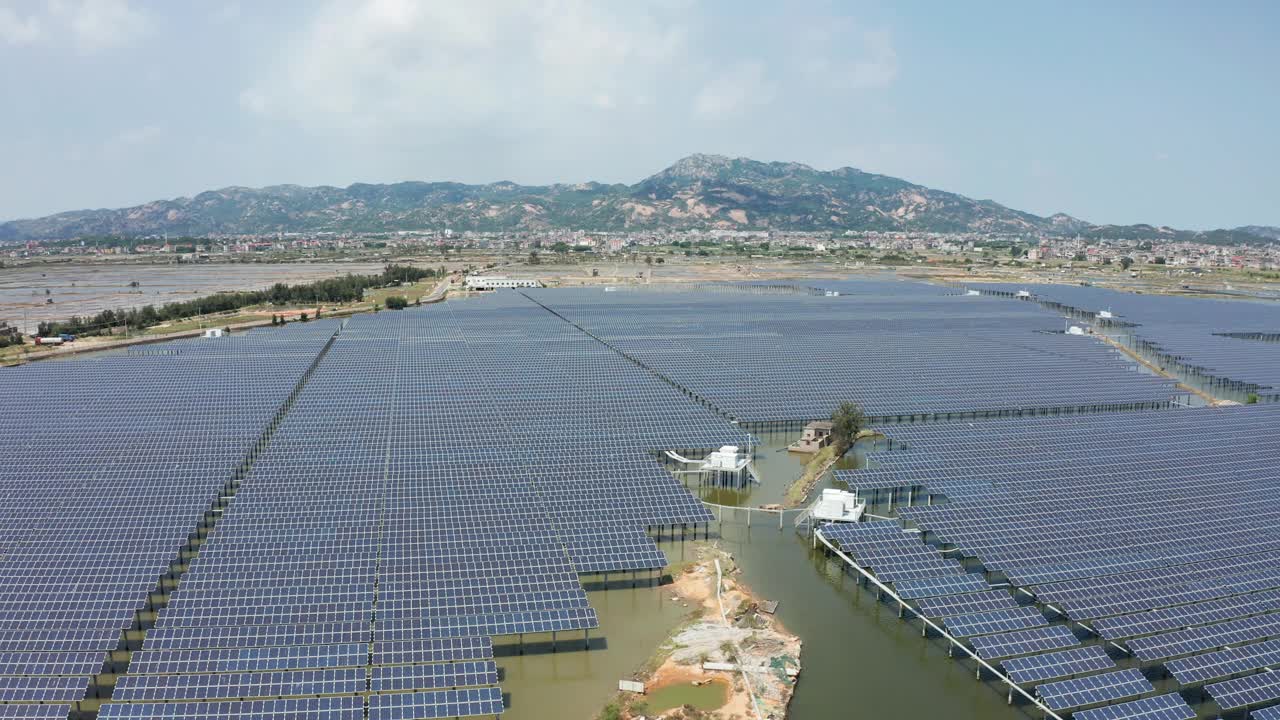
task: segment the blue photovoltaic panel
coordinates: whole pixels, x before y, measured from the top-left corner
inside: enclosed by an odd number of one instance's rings
[[[9,702],[67,702],[80,700],[84,698],[90,680],[88,676],[79,677],[45,676],[0,676],[0,701]]]
[[[494,684],[498,682],[496,664],[490,660],[384,667],[374,667],[371,674],[371,689],[376,692],[443,689]]]
[[[394,641],[380,641],[373,643],[373,665],[433,662],[449,662],[471,660],[493,659],[494,655],[491,638],[486,637],[458,637],[437,639]]]
[[[983,591],[988,590],[990,586],[980,574],[970,573],[966,575],[898,581],[893,588],[903,599],[914,599]]]
[[[985,659],[995,659],[1069,647],[1080,643],[1073,632],[1064,624],[991,635],[974,637],[971,641],[976,652]]]
[[[1150,661],[1179,656],[1280,635],[1280,615],[1271,614],[1240,619],[1152,636],[1132,639],[1127,643],[1135,655],[1144,660]]]
[[[14,704],[12,705],[0,705],[0,720],[66,720],[74,705],[41,704]]]
[[[1034,607],[1020,607],[1006,610],[999,610],[955,617],[944,619],[944,625],[950,634],[957,637],[965,637],[1005,632],[1048,625],[1047,621],[1039,610]]]
[[[372,640],[372,633],[368,623],[360,622],[289,625],[223,626],[206,628],[200,627],[158,627],[149,631],[144,642],[144,650],[238,648],[298,645],[367,643]]]
[[[1115,663],[1101,645],[1091,645],[1044,654],[1003,660],[1001,664],[1012,681],[1019,684],[1030,683],[1109,669],[1115,667]]]
[[[926,598],[916,601],[917,611],[930,617],[950,617],[1020,607],[1017,599],[1004,590],[991,590],[981,592]]]
[[[107,703],[102,706],[98,716],[104,720],[296,720],[303,717],[307,720],[361,720],[364,716],[362,697],[341,697],[215,702],[129,703]]]
[[[0,675],[88,675],[95,674],[101,670],[105,658],[101,653],[93,652],[9,652],[0,654]]]
[[[303,645],[199,650],[144,650],[133,653],[129,668],[131,674],[191,673],[230,673],[237,672],[310,669],[362,666],[368,664],[368,644]]]
[[[1080,712],[1073,715],[1074,720],[1193,720],[1196,716],[1195,712],[1177,692]],[[1255,713],[1254,718],[1259,718]]]
[[[277,672],[175,675],[138,675],[130,673],[120,677],[112,695],[112,700],[131,702],[196,700],[207,699],[237,699],[350,694],[364,691],[366,683],[366,668],[355,668]]]
[[[1165,663],[1166,668],[1181,684],[1188,684],[1227,677],[1262,668],[1280,664],[1280,638],[1267,641],[1179,659]]]
[[[115,689],[118,697],[172,702],[107,703],[102,718],[360,718],[363,705],[338,697],[194,704],[214,697],[349,693],[367,679],[389,689],[491,682],[493,653],[487,635],[598,628],[579,574],[663,567],[667,560],[648,532],[711,521],[709,512],[654,456],[664,449],[756,445],[737,422],[809,419],[827,414],[832,396],[858,400],[871,417],[926,416],[964,421],[893,426],[894,452],[877,453],[873,468],[838,475],[853,487],[927,489],[948,502],[902,509],[902,517],[945,544],[1082,619],[1221,601],[1214,617],[1134,633],[1154,632],[1260,614],[1263,594],[1280,589],[1280,515],[1267,493],[1278,486],[1277,409],[1267,407],[986,420],[971,416],[1025,411],[1161,408],[1180,392],[1170,380],[1142,374],[1104,342],[1062,334],[1058,316],[1037,306],[916,283],[825,281],[776,288],[737,282],[705,289],[531,290],[389,313],[318,322],[147,346],[114,355],[1,370],[0,403],[17,413],[0,437],[0,488],[8,499],[0,515],[0,676],[20,676],[5,692],[61,699],[64,684],[96,672],[214,505],[219,517]],[[993,653],[1042,649],[1055,632],[1015,635],[1047,623],[1034,609],[1005,607],[1012,599],[894,522],[822,529],[841,547],[959,635],[1008,634],[976,643]],[[1276,346],[1249,339],[1277,315],[1253,305],[1228,317],[1255,327],[1217,327],[1231,336],[1189,337],[1164,323],[1139,339],[1215,362],[1213,377],[1265,378]],[[501,691],[491,688],[372,697],[370,720],[501,713]],[[1186,311],[1205,328],[1229,316]],[[816,361],[830,372],[798,376],[794,368]],[[1226,599],[1250,593],[1257,604],[1226,607]],[[816,359],[806,337],[828,338]],[[733,368],[751,368],[752,384],[734,378]],[[218,403],[190,402],[216,387]],[[1160,320],[1154,299],[1137,308]],[[221,500],[234,478],[236,497]]]
[[[1143,694],[1155,690],[1138,669],[1130,668],[1100,675],[1089,676],[1039,685],[1036,689],[1036,693],[1045,704],[1056,711],[1118,700]]]
[[[796,283],[791,292],[763,294],[749,285],[715,286],[699,293],[675,288],[658,290],[540,289],[522,292],[730,417],[745,422],[786,420],[803,421],[829,416],[832,396],[857,401],[869,417],[925,416],[1019,407],[1111,405],[1121,398],[1161,403],[1174,394],[1171,383],[1134,374],[1110,348],[1092,339],[1065,336],[1057,316],[1033,303],[965,296],[961,291],[910,282],[822,281],[833,297]],[[820,360],[825,372],[799,376],[794,370]],[[752,383],[735,382],[727,372],[750,370]],[[817,358],[808,337],[825,339]]]
[[[0,456],[27,469],[0,468],[0,486],[7,500],[0,512],[0,676],[72,676],[4,680],[3,699],[57,701],[82,698],[90,675],[100,672],[107,658],[170,566],[338,328],[337,322],[319,322],[275,332],[246,332],[222,342],[187,340],[151,346],[151,350],[1,370],[0,403],[32,392],[46,399],[37,412],[13,420],[0,435]],[[44,707],[2,706],[4,716],[55,714],[66,717],[66,708],[51,704]],[[188,403],[195,388],[218,388],[219,403]],[[58,458],[55,464],[32,461],[39,455]]]
[[[51,650],[63,652],[93,652],[104,653],[116,647],[119,641],[117,634],[112,631],[77,630],[60,628],[32,630],[33,629],[0,631],[0,652],[9,652]]]
[[[1223,710],[1231,710],[1280,699],[1280,672],[1264,672],[1249,676],[1204,686],[1206,690]]]
[[[1280,706],[1272,706],[1270,707],[1254,710],[1250,712],[1250,716],[1251,720],[1280,720]]]
[[[1245,616],[1280,610],[1280,589],[1230,597],[1134,614],[1098,619],[1093,625],[1105,638],[1112,640],[1221,622]]]
[[[478,688],[454,690],[378,695],[369,696],[369,720],[405,720],[409,718],[419,720],[501,714],[504,710],[501,692],[498,688]]]

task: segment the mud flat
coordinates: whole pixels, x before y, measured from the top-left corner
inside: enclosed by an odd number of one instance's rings
[[[699,545],[694,560],[675,576],[669,591],[693,609],[690,620],[675,630],[637,679],[645,684],[645,695],[624,693],[601,714],[601,718],[711,718],[723,720],[785,717],[800,668],[801,641],[785,629],[777,619],[762,609],[766,604],[739,581],[737,567],[731,555],[712,544]],[[720,594],[716,593],[718,575]]]

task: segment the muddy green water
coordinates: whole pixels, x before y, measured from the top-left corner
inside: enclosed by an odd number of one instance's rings
[[[728,685],[724,682],[713,682],[700,686],[689,684],[673,684],[649,693],[643,701],[648,712],[659,713],[675,708],[688,705],[700,710],[712,710],[723,706],[728,701]]]
[[[788,524],[782,531],[754,520],[751,528],[727,515],[721,531],[721,545],[735,554],[744,580],[760,597],[780,601],[777,616],[788,630],[803,639],[802,670],[790,710],[792,720],[818,720],[847,717],[884,718],[947,718],[951,720],[999,720],[1030,717],[1022,709],[1006,706],[1004,686],[976,681],[971,668],[947,657],[945,642],[921,637],[918,625],[900,621],[892,607],[879,602],[842,570],[840,560],[811,549],[810,543]],[[767,435],[755,465],[764,483],[753,488],[739,504],[755,506],[780,500],[790,480],[800,474],[804,457],[773,451],[789,442],[789,435]]]
[[[742,579],[763,598],[780,601],[777,616],[787,629],[803,639],[802,671],[789,716],[794,720],[827,720],[833,718],[946,718],[950,720],[1009,720],[1032,717],[1021,709],[1006,706],[1004,686],[975,680],[971,667],[948,658],[945,644],[937,639],[922,640],[918,626],[900,621],[892,607],[882,604],[841,570],[840,562],[817,551],[788,524],[779,532],[776,521],[758,514],[748,529],[744,513],[728,511],[719,527],[721,546],[733,553],[742,571]],[[630,677],[691,610],[677,604],[665,588],[644,587],[588,592],[601,617],[606,648],[583,652],[579,635],[576,649],[559,653],[497,658],[505,674],[501,684],[511,700],[507,720],[590,719],[614,696],[618,680]],[[763,483],[741,493],[691,488],[708,500],[752,507],[781,500],[790,481],[800,474],[803,457],[775,451],[794,438],[781,434],[766,437],[755,464]],[[692,543],[664,543],[664,547],[674,566],[692,552]]]
[[[560,651],[516,654],[514,646],[501,644],[505,639],[495,641],[497,660],[501,673],[501,685],[508,703],[503,719],[510,720],[590,719],[594,717],[616,694],[618,680],[628,679],[640,669],[673,629],[691,615],[693,609],[680,603],[668,588],[642,586],[590,591],[589,598],[601,621],[601,629],[592,632],[592,650],[583,650],[582,634],[569,633],[562,637]],[[662,547],[674,566],[678,564],[694,549],[692,543],[663,543]]]

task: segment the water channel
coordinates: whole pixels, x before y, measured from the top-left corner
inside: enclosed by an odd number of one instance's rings
[[[1004,687],[990,681],[976,681],[971,666],[948,658],[944,642],[936,638],[922,639],[918,624],[900,621],[894,608],[880,602],[843,570],[839,560],[812,549],[808,538],[795,532],[789,516],[781,532],[775,517],[757,514],[748,528],[745,512],[725,511],[722,522],[712,524],[711,539],[733,554],[742,572],[742,579],[762,598],[779,601],[777,616],[786,629],[803,639],[802,671],[789,716],[794,720],[821,720],[844,717],[889,718],[947,718],[951,720],[994,720],[1038,717],[1006,704]],[[591,719],[614,694],[619,679],[628,678],[690,613],[663,587],[638,587],[589,592],[590,600],[601,616],[603,645],[583,652],[581,637],[571,651],[498,657],[503,672],[502,688],[511,698],[506,720]],[[805,457],[784,452],[793,434],[756,434],[765,444],[757,450],[755,466],[762,483],[741,492],[691,487],[707,501],[745,507],[780,502],[790,482],[800,474]],[[662,543],[675,569],[692,554],[693,542]]]

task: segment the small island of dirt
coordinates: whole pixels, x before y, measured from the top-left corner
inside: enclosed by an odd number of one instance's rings
[[[622,693],[599,716],[604,720],[632,718],[747,720],[784,717],[800,670],[801,641],[787,632],[776,618],[762,610],[762,603],[737,578],[738,572],[731,556],[714,545],[699,545],[695,561],[676,571],[672,583],[667,589],[695,610],[689,621],[675,630],[649,664],[650,669],[635,678],[645,684],[646,694]],[[720,567],[720,598],[716,593],[718,560]]]

